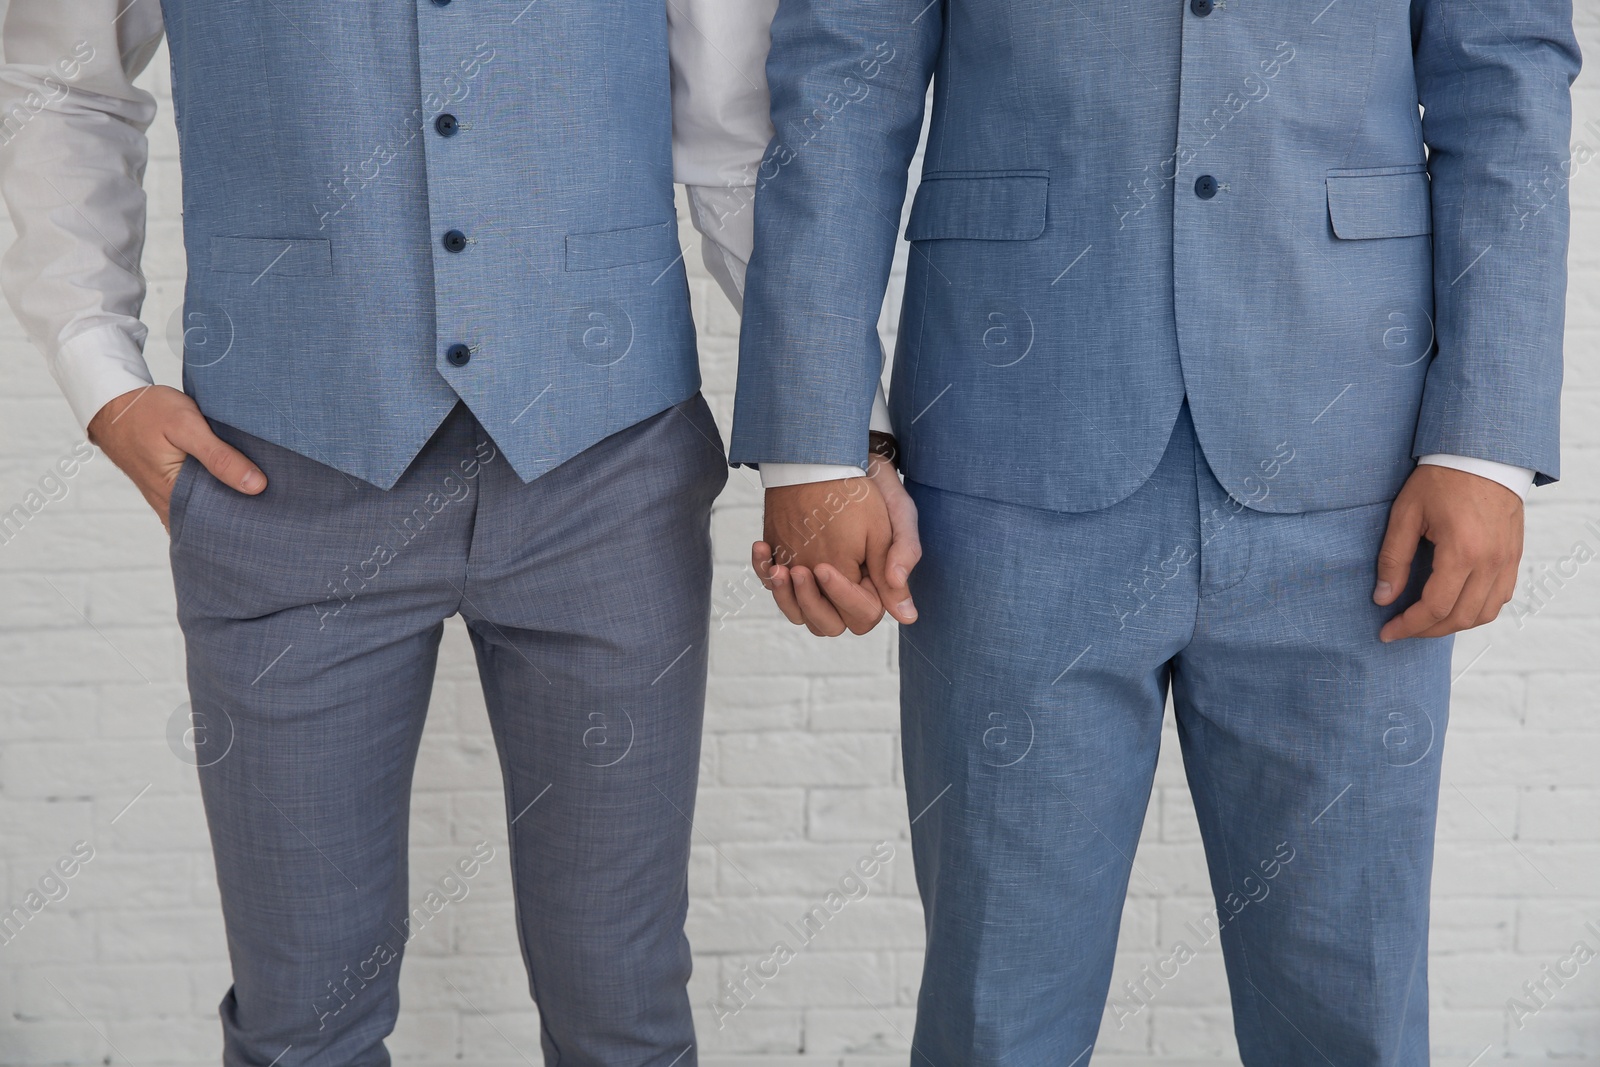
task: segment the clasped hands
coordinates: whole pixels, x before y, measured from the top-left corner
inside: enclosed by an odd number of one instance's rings
[[[908,585],[909,574],[921,558],[916,509],[892,464],[874,454],[864,476],[772,488],[766,491],[764,538],[752,546],[752,565],[785,616],[818,636],[835,637],[847,630],[859,635],[872,630],[886,612],[898,622],[909,624],[918,617]]]

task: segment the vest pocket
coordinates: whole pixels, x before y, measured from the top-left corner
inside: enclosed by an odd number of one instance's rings
[[[1327,199],[1330,222],[1335,236],[1345,240],[1358,240],[1418,236],[1432,233],[1431,198],[1428,174],[1422,164],[1418,166],[1329,171],[1327,175]]]
[[[1047,221],[1048,171],[948,171],[924,175],[916,193],[905,236],[909,242],[952,239],[1002,241],[1032,240],[1042,235]]]
[[[565,244],[565,271],[572,272],[606,269],[678,258],[682,251],[677,240],[675,221],[610,231],[566,235]]]
[[[331,244],[326,239],[258,238],[219,236],[210,238],[210,271],[222,273],[250,274],[257,277],[281,276],[288,277],[323,276],[331,274]]]

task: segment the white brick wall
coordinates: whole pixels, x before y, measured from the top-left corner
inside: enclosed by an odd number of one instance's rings
[[[226,957],[194,772],[168,749],[168,722],[185,697],[163,533],[138,496],[103,457],[96,457],[0,554],[0,902],[15,906],[80,839],[95,855],[0,954],[0,1064],[198,1064],[218,1061],[215,1005],[227,982]],[[897,758],[894,646],[889,627],[862,639],[819,642],[784,623],[764,598],[737,593],[760,506],[754,477],[737,471],[717,508],[718,601],[733,614],[716,633],[692,881],[693,992],[710,1064],[906,1064],[922,941]],[[1589,964],[1519,1029],[1507,1014],[1507,1000],[1562,959],[1600,913],[1600,564],[1586,563],[1525,620],[1507,619],[1460,641],[1435,882],[1433,982],[1437,1063],[1461,1064],[1563,1057],[1600,1062],[1600,962]],[[417,779],[412,880],[418,891],[483,839],[500,851],[464,900],[445,909],[412,945],[404,968],[404,1013],[392,1046],[401,1063],[521,1064],[538,1060],[537,1029],[515,948],[496,765],[467,644],[458,626],[447,638]],[[1564,483],[1536,493],[1529,512],[1528,577],[1556,564],[1580,542],[1600,552],[1600,160],[1575,176]],[[1118,980],[1168,952],[1185,925],[1210,909],[1191,805],[1170,744],[1162,761],[1124,923]],[[1220,956],[1213,946],[1122,1031],[1108,1021],[1098,1059],[1125,1064],[1236,1063]],[[11,507],[80,438],[40,361],[7,313],[0,320],[0,510]],[[159,380],[176,383],[180,362],[169,339],[182,285],[178,167],[165,98],[150,171],[149,356]],[[877,841],[891,841],[897,853],[865,898],[850,904],[745,1008],[719,1026],[711,1007],[721,981],[762,959],[786,922],[797,921]],[[726,429],[738,323],[689,252],[709,393]],[[1592,76],[1579,83],[1574,141],[1600,153],[1600,92]],[[1584,44],[1600,49],[1600,0],[1577,0]],[[158,58],[149,81],[164,98],[165,61]]]

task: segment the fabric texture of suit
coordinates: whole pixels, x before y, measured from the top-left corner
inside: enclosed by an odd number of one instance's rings
[[[698,396],[599,443],[528,485],[463,406],[454,411],[396,486],[386,492],[220,422],[213,427],[266,471],[269,488],[257,497],[235,493],[189,459],[174,490],[171,555],[195,722],[206,741],[196,749],[234,977],[221,1006],[226,1067],[292,1063],[316,1067],[387,1067],[404,949],[443,906],[428,902],[444,876],[474,892],[458,862],[490,864],[515,889],[517,939],[540,1014],[545,1062],[570,1067],[695,1064],[684,917],[706,668],[710,588],[709,505],[728,477],[720,440],[706,403]],[[445,618],[460,613],[471,635],[504,781],[509,841],[492,829],[416,879],[430,888],[408,891],[409,798]]]
[[[664,5],[617,0],[541,5],[519,17],[504,5],[419,1],[398,16],[390,6],[281,4],[264,0],[164,0],[184,181],[184,226],[189,272],[184,317],[185,386],[206,414],[377,485],[389,488],[456,402],[465,401],[524,479],[532,479],[608,435],[689,397],[700,383],[674,206],[669,59]]]
[[[878,352],[875,330],[929,78],[933,80],[932,126],[906,237],[912,244],[890,403],[910,478],[956,491],[1065,511],[1098,509],[1130,495],[1153,471],[1186,393],[1200,440],[1222,483],[1244,500],[1277,445],[1293,438],[1302,462],[1257,506],[1278,512],[1349,506],[1392,498],[1419,454],[1454,453],[1535,469],[1541,482],[1555,478],[1567,220],[1563,180],[1577,52],[1564,0],[1341,0],[1337,2],[1062,6],[1035,0],[841,3],[836,0],[782,0],[768,70],[777,135],[763,168],[745,312],[733,461],[861,463]]]

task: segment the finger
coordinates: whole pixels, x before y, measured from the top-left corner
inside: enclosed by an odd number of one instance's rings
[[[870,581],[855,582],[846,578],[831,564],[819,564],[814,573],[826,597],[851,632],[858,635],[867,633],[881,620],[884,610],[876,590]]]
[[[779,609],[790,622],[796,625],[806,625],[806,620],[804,614],[796,598],[790,569],[776,564],[770,570],[774,600]]]
[[[869,545],[869,571],[881,602],[897,622],[907,625],[916,621],[918,614],[908,583],[910,572],[921,559],[922,551],[918,533],[916,508],[909,495],[890,471],[887,480],[881,480],[881,488],[890,522],[890,540],[880,557],[872,550],[875,546]]]
[[[1504,566],[1494,580],[1493,585],[1476,625],[1487,625],[1497,618],[1505,606],[1514,597],[1518,572],[1517,565],[1514,563]]]
[[[805,624],[816,636],[831,637],[839,636],[846,628],[844,622],[818,586],[815,576],[806,567],[797,567],[790,570],[797,600],[804,615]]]
[[[910,572],[922,558],[916,505],[891,467],[884,465],[882,472],[874,475],[874,483],[878,486],[890,518],[892,541],[887,560],[887,578],[898,588],[905,588]]]
[[[1523,544],[1523,532],[1520,526],[1513,530],[1511,549],[1494,579],[1493,587],[1485,603],[1477,625],[1484,625],[1495,620],[1505,605],[1513,599],[1520,574],[1520,563]]]
[[[1417,636],[1428,638],[1447,636],[1476,626],[1484,611],[1498,574],[1498,568],[1479,567],[1474,569],[1458,597],[1454,607],[1446,618]]]
[[[916,622],[918,614],[908,583],[911,570],[920,562],[922,551],[916,530],[913,507],[913,517],[909,531],[905,526],[894,525],[894,538],[886,554],[883,570],[886,584],[879,591],[882,601],[893,618],[903,624]],[[894,524],[894,516],[891,511],[891,523]]]
[[[180,432],[169,437],[172,443],[197,459],[219,482],[247,495],[257,495],[266,488],[266,476],[253,462],[214,433],[202,418],[185,422]]]
[[[1399,616],[1389,621],[1380,632],[1380,641],[1389,642],[1416,636],[1442,623],[1450,617],[1471,574],[1471,566],[1464,558],[1443,549],[1436,549],[1433,571],[1425,583],[1419,600]]]
[[[1409,580],[1410,570],[1422,536],[1423,519],[1421,510],[1402,499],[1397,501],[1391,511],[1385,535],[1379,551],[1377,563],[1377,580],[1373,595],[1374,602],[1385,607],[1394,602],[1405,590]]]
[[[1525,530],[1519,516],[1515,527],[1512,549],[1492,599],[1496,616],[1502,608],[1514,598],[1518,581],[1520,577],[1520,566],[1524,545]]]
[[[770,548],[765,541],[757,541],[752,544],[751,563],[763,586],[770,591],[773,587],[771,576],[773,565],[773,560]]]

